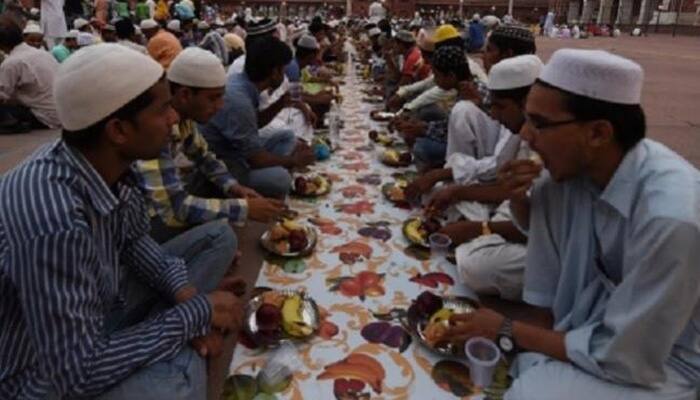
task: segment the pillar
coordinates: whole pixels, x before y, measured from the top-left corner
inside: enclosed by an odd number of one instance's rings
[[[590,22],[593,12],[594,9],[597,3],[596,1],[592,0],[584,0],[583,7],[583,9],[581,13],[581,20],[580,18],[581,23],[586,23]]]
[[[574,21],[579,21],[580,23],[580,17],[579,19],[580,13],[579,5],[578,1],[574,1],[569,3],[569,6],[567,14],[567,23],[571,24]]]

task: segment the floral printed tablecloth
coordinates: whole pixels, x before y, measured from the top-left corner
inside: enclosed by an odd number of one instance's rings
[[[384,146],[372,144],[368,137],[368,130],[387,128],[369,119],[369,113],[378,106],[362,102],[361,83],[351,71],[341,91],[344,99],[342,107],[345,126],[341,133],[340,146],[330,159],[316,164],[311,170],[327,174],[333,182],[332,193],[317,199],[290,199],[290,207],[300,212],[301,220],[313,224],[320,235],[316,248],[309,258],[293,260],[266,259],[255,286],[268,288],[303,289],[318,303],[323,321],[319,334],[308,343],[296,344],[303,367],[295,372],[293,381],[284,391],[270,395],[259,395],[261,399],[428,399],[481,398],[479,390],[470,383],[468,368],[463,361],[443,358],[431,352],[410,337],[396,321],[382,321],[374,316],[398,308],[406,309],[423,290],[431,290],[438,294],[469,295],[469,290],[458,283],[454,265],[411,248],[401,232],[403,222],[420,211],[397,207],[384,198],[380,187],[385,183],[394,181],[397,174],[415,171],[414,167],[399,169],[387,167],[378,161]],[[230,374],[239,378],[255,377],[266,362],[270,352],[257,349],[244,339],[235,348]]]

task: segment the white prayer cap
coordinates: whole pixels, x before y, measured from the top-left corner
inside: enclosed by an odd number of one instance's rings
[[[79,31],[74,29],[68,31],[65,36],[66,39],[77,39],[79,34]]]
[[[85,32],[78,32],[77,39],[78,45],[82,47],[83,46],[87,46],[95,44],[95,38],[91,33]]]
[[[509,90],[531,86],[539,76],[543,66],[541,60],[535,55],[522,55],[504,59],[493,66],[489,73],[488,88],[491,90]]]
[[[73,27],[78,30],[81,29],[89,24],[89,22],[83,18],[78,18],[73,21]]]
[[[553,53],[549,61],[544,67],[539,79],[548,84],[569,92],[594,99],[621,104],[640,104],[643,81],[643,71],[640,65],[628,59],[600,50],[560,49]]]
[[[167,29],[174,32],[180,32],[181,30],[181,21],[179,20],[172,20],[167,23]]]
[[[140,22],[140,27],[142,30],[153,29],[158,27],[158,23],[153,19],[145,19]]]
[[[121,45],[104,43],[84,48],[75,53],[60,65],[55,78],[53,93],[56,103],[56,110],[63,127],[70,132],[87,128],[109,116],[153,86],[163,76],[163,68],[151,58],[136,51]]]
[[[39,15],[40,11],[38,8],[31,8],[30,10],[30,14],[36,16],[34,15]]]
[[[23,34],[42,34],[43,36],[43,32],[40,26],[34,23],[27,23],[23,31]]]
[[[301,36],[297,43],[297,47],[306,48],[304,49],[318,50],[320,47],[318,43],[318,42],[314,36],[308,34],[304,34],[306,35]]]
[[[226,74],[223,66],[219,58],[209,51],[196,47],[189,47],[178,54],[171,63],[167,72],[167,79],[172,82],[188,87],[203,88],[217,88],[224,87],[226,83]]]
[[[371,28],[368,32],[369,37],[371,37],[376,36],[381,34],[381,30],[379,28],[375,27],[373,28]]]
[[[205,30],[210,29],[210,25],[205,21],[200,21],[197,25],[197,29],[200,30]]]

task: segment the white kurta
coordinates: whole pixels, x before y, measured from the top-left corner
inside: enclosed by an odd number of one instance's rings
[[[64,0],[41,0],[41,18],[40,23],[45,36],[52,42],[59,38],[65,37],[67,32],[66,25],[65,15],[63,11]],[[54,43],[50,43],[52,47]]]

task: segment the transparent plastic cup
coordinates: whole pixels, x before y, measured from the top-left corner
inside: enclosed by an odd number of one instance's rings
[[[302,94],[302,90],[301,83],[297,82],[290,82],[289,85],[289,91],[290,99],[293,101],[301,101]]]
[[[276,391],[281,391],[288,385],[295,370],[298,370],[302,365],[296,348],[293,343],[287,341],[283,341],[278,348],[273,351],[268,358],[266,363],[259,373],[260,383],[266,388],[275,388]]]
[[[447,256],[451,242],[450,236],[440,233],[435,233],[431,234],[428,238],[429,243],[432,254],[438,257],[443,257]]]
[[[473,383],[481,387],[488,387],[492,381],[495,369],[501,357],[501,352],[494,342],[488,339],[481,337],[474,337],[466,342],[465,347],[465,352],[469,361],[470,367],[470,376]]]

